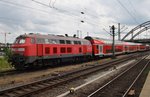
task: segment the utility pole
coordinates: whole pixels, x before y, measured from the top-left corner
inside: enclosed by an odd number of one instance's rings
[[[114,24],[111,28],[113,38],[112,47],[112,59],[113,59],[117,58],[115,56],[115,27]]]
[[[120,23],[118,23],[118,38],[119,42],[121,38],[120,31]]]
[[[6,40],[7,38],[7,34],[12,34],[9,32],[2,32],[3,35],[4,33],[4,37],[5,47],[6,45],[7,40]]]

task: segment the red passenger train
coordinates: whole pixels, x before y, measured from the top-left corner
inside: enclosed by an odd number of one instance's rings
[[[17,69],[24,69],[30,67],[40,66],[52,64],[58,64],[67,61],[73,61],[73,62],[90,59],[92,58],[105,56],[108,55],[112,55],[112,41],[110,40],[95,38],[88,36],[83,39],[75,37],[56,35],[46,35],[36,34],[30,33],[32,34],[27,34],[21,35],[18,37],[16,39],[14,43],[11,48],[12,48],[13,55],[12,56],[10,60],[13,66]],[[131,43],[127,42],[115,41],[115,50],[116,54],[119,54],[133,52],[147,50],[149,49],[149,46],[146,46],[141,44]]]

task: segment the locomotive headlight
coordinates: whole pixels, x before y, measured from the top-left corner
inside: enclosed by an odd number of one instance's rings
[[[25,48],[18,48],[17,52],[18,51],[25,51]]]
[[[26,48],[12,48],[11,50],[15,52],[16,51],[21,51],[21,52],[26,50],[24,49]]]
[[[16,51],[16,48],[11,48],[12,51]]]

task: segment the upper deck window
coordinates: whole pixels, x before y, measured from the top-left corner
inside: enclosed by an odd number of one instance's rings
[[[81,41],[74,41],[74,44],[81,44]]]

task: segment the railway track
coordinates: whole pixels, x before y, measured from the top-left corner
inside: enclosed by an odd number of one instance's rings
[[[52,68],[50,67],[46,66],[48,67],[35,68],[31,69],[26,69],[21,71],[13,69],[11,70],[4,71],[0,71],[0,77],[13,75],[18,74],[29,72],[33,72],[43,70],[48,68]],[[131,55],[135,55],[135,56],[140,53],[135,53],[133,54],[129,54]],[[121,60],[125,57],[127,56],[124,56],[124,57],[119,60]],[[96,59],[95,61],[97,61]],[[93,65],[92,63],[91,65]],[[110,62],[111,62],[111,61],[110,60]],[[107,62],[106,61],[106,63],[107,63]]]
[[[0,77],[4,76],[8,76],[18,74],[29,72],[32,72],[42,70],[49,68],[52,68],[50,67],[43,67],[41,68],[30,69],[19,71],[14,69],[5,71],[1,71],[0,73]],[[129,54],[132,55],[137,55],[139,53],[135,53],[133,54]],[[124,57],[120,59],[121,61]],[[106,63],[108,63],[107,61]],[[126,56],[125,55],[125,57],[126,57]],[[110,62],[111,62],[111,61],[110,60]],[[65,66],[65,65],[64,64],[64,66]]]
[[[132,55],[134,56],[124,58],[122,59],[117,59],[113,61],[104,63],[105,64],[97,65],[93,66],[84,68],[85,69],[76,70],[66,73],[53,77],[51,77],[44,79],[40,80],[25,84],[9,88],[1,90],[0,91],[0,97],[20,97],[33,95],[52,88],[56,86],[58,86],[69,81],[71,81],[78,78],[82,76],[87,76],[85,75],[91,74],[102,69],[113,66],[114,65],[122,63],[126,61],[134,58],[138,56],[136,55]]]
[[[113,79],[108,82],[104,85],[102,86],[98,89],[94,91],[86,97],[129,97],[129,95],[133,97],[133,96],[136,97],[138,96],[135,96],[135,90],[132,88],[133,86],[139,78],[147,66],[150,65],[150,60],[146,59],[146,57],[142,59],[137,63],[135,64],[131,67],[123,72]]]
[[[20,73],[19,71],[12,69],[13,70],[1,71],[0,73],[0,77],[3,76],[7,75],[11,75],[15,74]]]

